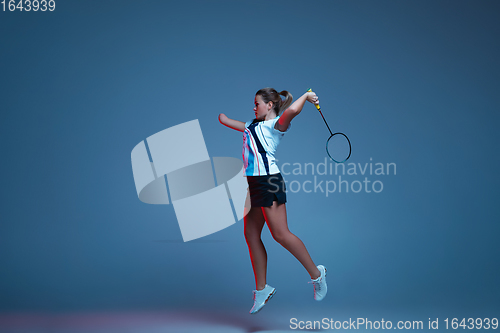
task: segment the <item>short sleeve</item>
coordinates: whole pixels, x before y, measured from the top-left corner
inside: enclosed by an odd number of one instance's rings
[[[252,124],[253,120],[250,120],[245,123],[245,128],[248,128],[249,125]]]
[[[283,134],[288,133],[292,126],[292,124],[290,121],[288,128],[284,131],[283,132],[275,128],[276,123],[279,119],[279,117],[277,117],[275,121],[274,121],[272,125],[272,129],[273,133]]]

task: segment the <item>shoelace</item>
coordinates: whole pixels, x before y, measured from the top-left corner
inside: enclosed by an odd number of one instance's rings
[[[316,291],[320,291],[321,289],[321,279],[320,277],[318,281],[316,281],[312,280],[307,283],[312,284],[313,284],[315,292]]]

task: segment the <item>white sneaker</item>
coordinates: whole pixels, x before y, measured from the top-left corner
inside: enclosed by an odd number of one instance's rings
[[[314,280],[311,279],[311,281],[307,283],[309,283],[313,284],[314,288],[314,298],[316,301],[320,301],[325,297],[327,293],[326,272],[326,268],[322,265],[318,265],[317,267],[320,272],[321,276]]]
[[[254,303],[252,309],[250,310],[250,314],[254,314],[260,311],[265,304],[271,299],[275,292],[275,288],[272,287],[266,284],[265,288],[261,290],[253,290],[253,297]]]

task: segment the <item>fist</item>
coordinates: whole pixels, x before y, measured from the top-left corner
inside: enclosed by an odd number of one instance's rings
[[[316,94],[312,91],[308,92],[307,93],[307,101],[308,101],[316,105],[319,104],[319,100]]]

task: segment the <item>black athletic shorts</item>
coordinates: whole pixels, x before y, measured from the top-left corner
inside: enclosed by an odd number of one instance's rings
[[[276,174],[260,176],[247,176],[247,181],[249,186],[250,198],[252,207],[268,207],[273,205],[273,201],[277,201],[279,204],[286,203],[286,192],[285,183],[280,172]]]

